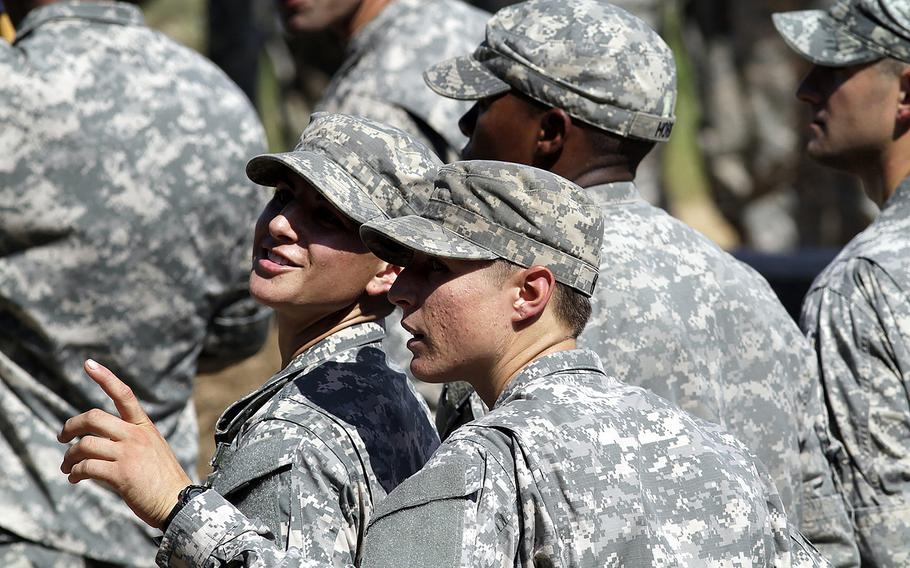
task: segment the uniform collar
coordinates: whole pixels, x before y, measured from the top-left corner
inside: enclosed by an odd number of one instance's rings
[[[880,213],[882,215],[887,214],[890,216],[896,215],[904,217],[910,217],[910,176],[902,181],[891,196],[883,206]]]
[[[325,338],[296,356],[287,366],[272,379],[267,384],[303,369],[310,369],[330,359],[336,354],[344,351],[380,341],[385,337],[385,331],[381,324],[374,322],[367,322],[354,325],[340,330]]]
[[[372,50],[388,32],[388,30],[398,18],[399,13],[405,10],[408,2],[405,0],[399,0],[391,3],[384,8],[373,20],[369,22],[349,41],[346,60],[355,59],[357,54],[364,53]]]
[[[535,360],[523,368],[515,378],[508,384],[495,403],[494,408],[501,406],[519,395],[519,391],[524,387],[543,378],[562,372],[573,371],[586,371],[606,375],[601,360],[595,352],[585,349],[572,349],[549,354]]]
[[[635,202],[642,201],[641,195],[634,182],[624,181],[596,185],[585,188],[585,193],[593,203],[602,207]]]
[[[17,31],[17,42],[42,25],[51,21],[67,19],[77,19],[110,24],[139,26],[144,25],[144,20],[141,10],[137,7],[126,3],[103,1],[75,1],[64,1],[34,9],[26,15]]]
[[[296,356],[287,366],[272,377],[260,388],[242,398],[228,407],[216,423],[215,436],[217,442],[228,442],[234,439],[242,426],[256,412],[289,382],[301,374],[305,374],[329,360],[339,353],[381,341],[386,335],[381,323],[365,322],[340,330],[325,338]]]

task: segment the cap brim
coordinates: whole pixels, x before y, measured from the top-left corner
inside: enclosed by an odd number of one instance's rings
[[[246,173],[250,180],[260,185],[273,187],[286,178],[288,172],[298,175],[308,182],[336,208],[348,217],[361,224],[376,219],[383,219],[388,217],[363,190],[360,184],[341,167],[324,155],[308,151],[295,151],[286,153],[266,154],[254,157],[246,166]]]
[[[467,240],[433,221],[414,215],[410,215],[393,219],[371,222],[363,225],[360,230],[360,236],[367,247],[379,258],[396,265],[405,266],[409,264],[414,252],[420,252],[430,256],[467,260],[492,260],[500,257],[494,253]]]
[[[786,43],[801,56],[814,64],[830,67],[842,67],[870,62],[882,59],[884,55],[870,48],[843,28],[840,24],[824,11],[818,10],[807,10],[772,14],[775,27]]]
[[[435,65],[426,70],[423,75],[426,83],[434,92],[445,97],[461,100],[477,100],[506,93],[511,89],[510,85],[497,77],[484,66],[470,56],[460,56]]]

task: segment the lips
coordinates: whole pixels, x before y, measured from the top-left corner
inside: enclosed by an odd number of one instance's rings
[[[412,335],[412,337],[407,343],[409,347],[413,342],[424,341],[426,336],[423,334],[417,331],[417,329],[408,324],[403,320],[402,320],[401,324],[405,331]]]
[[[301,266],[276,250],[263,247],[260,250],[255,263],[256,271],[262,276],[268,277],[273,276],[299,268]]]
[[[272,262],[281,266],[291,266],[293,265],[289,260],[282,256],[276,253],[273,250],[269,250],[266,256],[267,259]]]

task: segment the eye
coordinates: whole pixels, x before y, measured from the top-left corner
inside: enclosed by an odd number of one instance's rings
[[[294,195],[292,191],[288,188],[284,186],[279,186],[275,188],[272,200],[274,203],[282,207],[286,206],[289,203],[294,199]]]
[[[428,272],[441,273],[445,273],[450,272],[449,268],[439,259],[434,257],[429,257],[426,262],[426,267]]]
[[[312,212],[313,218],[317,223],[324,227],[334,229],[353,230],[352,226],[331,209],[327,207],[316,207]]]

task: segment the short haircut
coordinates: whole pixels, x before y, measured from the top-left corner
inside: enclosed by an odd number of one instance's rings
[[[612,154],[624,157],[630,170],[635,173],[642,160],[650,153],[657,142],[623,137],[583,123],[578,122],[584,127],[589,145],[595,153],[603,155]]]
[[[576,338],[581,334],[590,318],[592,311],[590,299],[580,292],[557,281],[553,297],[553,305],[556,318],[568,327],[572,338]],[[500,283],[516,271],[524,268],[505,259],[497,259],[490,267],[493,275]]]

